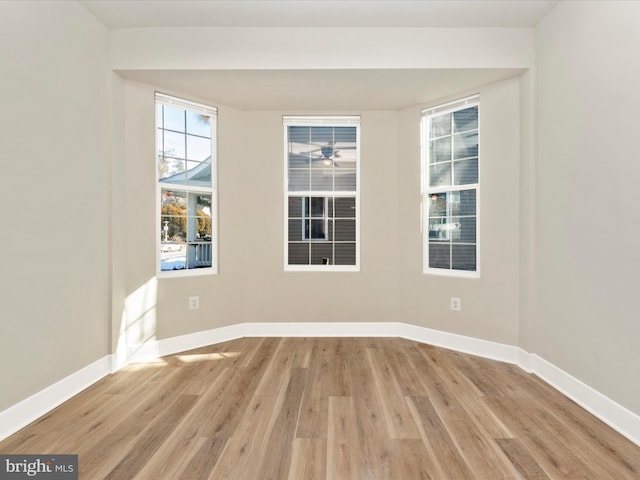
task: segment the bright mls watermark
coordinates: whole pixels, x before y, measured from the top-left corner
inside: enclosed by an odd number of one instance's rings
[[[78,455],[0,455],[0,480],[44,479],[51,480],[78,480]]]

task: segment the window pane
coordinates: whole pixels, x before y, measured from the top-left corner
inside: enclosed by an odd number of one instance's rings
[[[310,247],[311,249],[311,264],[318,265],[323,265],[321,264],[329,265],[333,264],[333,248],[331,243],[312,243]]]
[[[451,159],[451,137],[444,137],[430,141],[430,146],[429,163],[434,163],[448,161]]]
[[[333,175],[331,169],[325,169],[321,170],[311,170],[311,190],[329,191],[333,190]]]
[[[289,171],[289,190],[292,191],[310,190],[310,171],[306,169],[293,169]]]
[[[315,126],[310,127],[311,131],[310,143],[318,146],[332,144],[334,140],[334,136],[333,135],[335,127]]]
[[[452,268],[459,270],[474,271],[476,270],[476,245],[452,245]]]
[[[336,265],[356,265],[356,243],[339,243],[335,245],[335,258],[334,260]]]
[[[289,197],[289,201],[288,214],[289,217],[302,217],[302,207],[303,197]]]
[[[196,198],[196,216],[204,216],[211,217],[212,195],[208,194],[194,194]]]
[[[423,170],[426,174],[423,207],[427,214],[423,220],[426,224],[423,230],[425,263],[424,268],[426,274],[429,269],[459,270],[476,271],[476,251],[478,239],[478,223],[477,210],[478,206],[477,189],[479,182],[479,109],[478,105],[469,106],[467,102],[476,101],[477,95],[465,99],[440,106],[431,110],[450,109],[450,113],[430,115],[428,111],[423,111],[422,123],[424,138],[422,152]]]
[[[437,193],[429,196],[429,217],[440,216],[445,216],[447,213],[447,201],[448,193]]]
[[[213,182],[214,160],[212,135],[216,117],[190,111],[162,103],[172,101],[168,98],[156,93],[156,115],[158,159],[157,163],[159,183],[162,187],[160,203],[160,270],[165,271],[212,267],[214,263],[214,238],[217,234],[214,219],[212,186]],[[199,192],[187,191],[192,187],[198,187]]]
[[[162,242],[173,242],[184,243],[186,236],[186,216],[174,215],[161,215],[161,238]],[[171,213],[175,213],[168,209],[164,212]]]
[[[196,268],[204,268],[212,266],[212,247],[211,243],[200,243],[196,244],[189,244],[187,247],[187,268],[191,269]]]
[[[355,241],[356,237],[356,224],[355,219],[335,219],[335,241]]]
[[[355,205],[355,197],[336,197],[334,202],[335,206],[335,217],[350,218],[355,218],[355,214],[356,210]]]
[[[288,156],[289,162],[289,168],[294,168],[309,167],[311,161],[311,157],[307,154],[303,154],[293,153],[290,152]]]
[[[355,265],[355,250],[356,226],[355,212],[357,177],[357,127],[347,127],[316,124],[309,126],[286,126],[287,130],[286,148],[287,152],[288,195],[292,195],[287,198],[288,224],[288,265],[335,265],[335,258],[336,241],[349,242],[348,252],[343,249],[343,264]],[[333,198],[330,192],[341,191],[354,192],[354,196]],[[306,197],[294,192],[309,191]],[[334,220],[337,214],[340,221]]]
[[[476,243],[476,217],[452,217],[451,222],[455,227],[452,231],[451,241],[455,243]]]
[[[440,268],[449,269],[451,265],[450,260],[450,250],[451,246],[448,244],[439,244],[429,243],[429,268]]]
[[[453,163],[454,175],[454,184],[457,185],[473,184],[478,183],[478,161],[477,157],[472,159],[457,161]]]
[[[288,126],[288,132],[289,144],[294,143],[308,145],[310,144],[310,127],[306,126]]]
[[[451,186],[451,166],[450,162],[445,164],[438,164],[429,166],[429,186],[433,187],[444,186]]]
[[[355,127],[336,127],[334,134],[334,155],[337,166],[342,167],[355,168],[357,141],[357,133]]]
[[[183,245],[183,249],[177,252],[171,252],[161,253],[161,271],[165,271],[182,270],[186,268],[186,245]]]
[[[164,133],[164,155],[167,156],[179,158],[186,158],[185,141],[185,135],[165,130]]]
[[[208,159],[204,162],[187,162],[188,169],[186,173],[186,178],[185,183],[192,186],[201,186],[210,187],[212,184],[211,160]]]
[[[184,183],[186,178],[184,174],[185,170],[185,161],[168,157],[160,157],[158,161],[158,173],[161,180],[159,181],[170,183]]]
[[[186,150],[187,155],[185,156],[190,160],[203,161],[211,156],[211,140],[206,138],[199,137],[191,135],[187,135],[186,138],[187,145]]]
[[[429,134],[430,138],[433,138],[451,134],[451,113],[441,115],[437,116],[431,118],[430,125]]]
[[[336,145],[339,144],[344,147],[351,147],[355,148],[357,139],[357,132],[356,127],[335,127],[334,138]]]
[[[472,133],[465,133],[454,136],[454,158],[457,159],[471,157],[478,157],[478,135],[476,131]]]
[[[166,105],[163,106],[164,112],[163,118],[164,120],[164,128],[172,130],[179,132],[185,132],[185,110],[179,109]]]
[[[310,197],[305,200],[307,216],[316,217],[324,217],[325,213],[325,197]]]
[[[471,190],[465,190],[451,193],[451,211],[452,215],[476,215],[476,189]]]
[[[316,169],[332,169],[334,164],[333,160],[331,158],[327,158],[323,157],[321,153],[312,153],[310,157],[311,159],[311,168]]]
[[[335,169],[335,191],[356,191],[356,184],[357,180],[356,171],[357,170],[341,167]]]
[[[197,239],[210,242],[212,239],[212,196],[205,194],[196,194],[196,217],[194,220],[196,224],[197,235]]]
[[[186,113],[186,132],[190,134],[211,138],[211,123],[210,118],[206,115],[194,112],[188,111]]]
[[[291,265],[309,265],[309,243],[289,243],[288,248],[288,263]]]
[[[304,220],[305,224],[305,239],[314,240],[326,240],[327,236],[325,226],[325,221],[322,219],[313,219],[309,220]]]
[[[454,132],[459,132],[478,129],[478,106],[472,107],[457,111],[453,113]]]
[[[429,218],[429,241],[449,241],[451,232],[456,227],[445,217],[441,217],[437,218]]]
[[[302,227],[303,223],[302,219],[289,219],[288,224],[288,241],[302,241]]]

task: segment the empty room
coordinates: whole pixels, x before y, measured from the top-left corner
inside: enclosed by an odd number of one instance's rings
[[[293,1],[53,0],[0,2],[0,79],[3,185],[7,206],[0,237],[3,271],[0,294],[0,478],[163,479],[479,479],[640,479],[640,323],[637,303],[640,233],[637,131],[640,102],[640,1],[520,0],[303,0]]]

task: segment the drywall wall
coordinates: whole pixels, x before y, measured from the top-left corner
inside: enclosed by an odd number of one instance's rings
[[[269,28],[175,27],[177,28],[130,28],[111,31],[111,64],[114,69],[193,69],[197,70],[216,69],[292,69],[445,68],[528,68],[534,63],[533,30],[528,28]]]
[[[115,317],[116,346],[134,348],[145,341],[182,335],[241,322],[244,289],[243,284],[247,251],[242,246],[255,249],[255,235],[250,239],[244,238],[247,213],[256,217],[255,204],[247,212],[247,194],[243,180],[247,176],[245,152],[246,137],[241,112],[218,104],[218,133],[219,219],[219,266],[217,275],[156,279],[156,230],[155,133],[155,87],[128,81],[124,83],[124,202],[126,209],[119,238],[125,246],[121,265],[125,287],[125,299],[121,315]],[[189,296],[200,296],[200,309],[188,310]],[[256,183],[260,178],[250,175]],[[190,98],[196,102],[202,99]]]
[[[535,332],[535,353],[636,413],[640,413],[640,329],[637,301],[637,273],[640,262],[640,216],[637,181],[640,176],[637,141],[637,111],[640,104],[640,64],[637,60],[640,49],[640,31],[637,26],[640,10],[639,2],[561,2],[536,28],[536,116],[537,138],[536,242],[538,309]]]
[[[400,111],[353,111],[309,112],[237,110],[219,105],[219,134],[220,274],[214,277],[155,280],[154,253],[148,250],[148,239],[153,237],[154,193],[152,165],[153,87],[126,81],[126,164],[129,200],[127,296],[143,293],[154,300],[125,322],[125,327],[141,315],[146,318],[135,334],[139,340],[169,337],[242,321],[403,321],[511,344],[518,343],[519,221],[518,199],[520,143],[519,117],[520,97],[518,79],[483,87],[483,169],[481,173],[487,192],[482,198],[483,272],[480,281],[426,277],[421,273],[419,107]],[[296,29],[171,28],[115,30],[111,32],[111,64],[114,69],[175,69],[428,68],[529,68],[533,62],[532,29],[472,29],[466,32],[476,40],[471,49],[465,35],[445,29],[370,29],[340,30],[340,35],[304,35],[291,42]],[[283,185],[282,114],[361,114],[362,122],[361,272],[337,274],[284,273],[283,268]],[[463,312],[453,316],[448,306],[451,295],[463,298]],[[201,308],[196,312],[187,310],[187,297],[201,293]],[[214,83],[208,98],[216,98]],[[188,97],[190,92],[172,92]],[[438,44],[437,50],[423,47]]]
[[[519,287],[519,140],[520,81],[516,78],[479,88],[482,103],[480,125],[482,139],[481,196],[482,274],[480,280],[423,275],[420,221],[420,107],[397,111],[322,112],[240,111],[219,105],[219,140],[220,272],[214,276],[155,279],[155,251],[148,248],[155,229],[155,183],[153,143],[148,140],[154,136],[154,87],[125,80],[126,229],[127,296],[147,299],[126,322],[130,335],[129,344],[181,335],[242,322],[404,322],[513,345],[517,344]],[[284,271],[284,177],[283,114],[323,114],[349,113],[361,115],[361,272],[306,273]],[[452,312],[448,306],[451,295],[463,298],[463,312]],[[200,309],[188,311],[187,300],[192,295],[200,295]]]
[[[0,2],[0,76],[3,85],[0,90],[2,146],[2,193],[4,209],[0,239],[2,274],[0,281],[0,381],[2,388],[0,411],[94,362],[108,353],[109,272],[108,229],[109,192],[108,145],[108,35],[106,29],[76,2]]]
[[[518,345],[519,258],[520,95],[520,80],[515,78],[460,94],[480,93],[480,185],[479,198],[480,278],[457,278],[422,274],[422,248],[420,199],[420,136],[419,127],[421,107],[401,111],[400,148],[397,158],[399,173],[398,199],[398,248],[400,252],[400,301],[398,306],[403,322],[440,330],[513,345]],[[459,313],[450,309],[450,297],[462,298],[462,309]]]

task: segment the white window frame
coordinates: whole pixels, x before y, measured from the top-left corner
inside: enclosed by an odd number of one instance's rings
[[[291,272],[358,272],[360,268],[360,116],[283,116],[284,174],[284,199],[283,203],[284,207],[284,270]],[[329,197],[353,197],[355,201],[355,265],[312,264],[306,265],[290,265],[288,261],[289,227],[289,196],[296,197],[325,197],[325,203]],[[356,191],[319,191],[314,190],[302,191],[289,191],[288,186],[289,161],[288,154],[288,126],[299,126],[356,127]],[[306,240],[313,242],[320,242],[323,240]],[[304,221],[302,234],[304,239]],[[326,208],[325,215],[329,215]]]
[[[471,96],[443,104],[423,109],[421,119],[421,188],[422,192],[421,219],[423,250],[423,274],[468,278],[480,278],[480,186],[481,180],[480,127],[480,115],[478,119],[478,183],[471,184],[431,187],[429,185],[429,135],[428,130],[430,117],[453,112],[473,106],[480,106],[480,96],[476,94]],[[475,271],[441,268],[433,268],[429,266],[429,202],[431,195],[445,193],[461,192],[468,190],[476,190],[476,239],[475,243],[476,251],[476,267]],[[450,216],[450,206],[448,202],[446,216]]]
[[[156,221],[156,270],[158,278],[171,278],[218,274],[218,211],[217,178],[217,108],[156,92],[155,94],[154,115],[157,115],[157,108],[159,104],[166,105],[205,115],[210,118],[211,130],[211,187],[198,186],[183,184],[165,184],[161,182],[158,166],[158,140],[157,136],[160,129],[155,121],[155,142],[156,200],[156,207],[155,211]],[[186,192],[188,200],[191,194],[203,194],[211,196],[211,266],[197,268],[173,270],[161,270],[161,245],[161,236],[157,234],[162,230],[162,203],[161,198],[162,190],[172,189]],[[189,242],[186,243],[185,255],[189,254]]]

